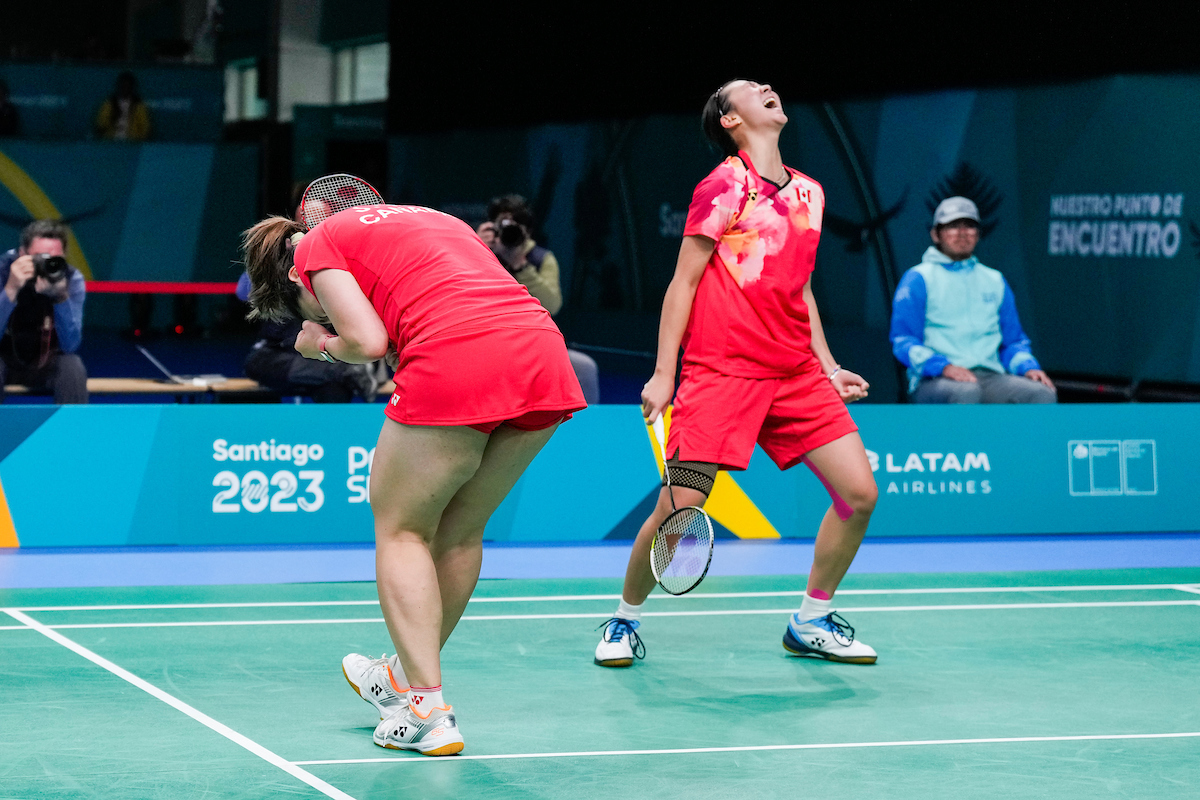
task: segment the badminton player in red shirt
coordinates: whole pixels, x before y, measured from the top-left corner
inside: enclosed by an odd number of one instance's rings
[[[702,119],[706,134],[728,156],[695,188],[675,273],[664,300],[655,373],[641,393],[646,420],[652,423],[675,397],[667,446],[676,507],[704,504],[719,469],[745,470],[756,441],[782,470],[804,462],[823,483],[834,500],[818,529],[814,561],[800,609],[791,617],[782,645],[793,654],[854,663],[875,663],[876,651],[854,638],[854,630],[832,610],[832,597],[858,550],[878,495],[866,452],[845,404],[867,396],[868,382],[837,364],[826,343],[810,283],[822,222],[824,197],[821,185],[783,164],[778,142],[787,119],[777,94],[767,85],[738,79],[722,86],[707,102]],[[665,487],[654,512],[639,531],[628,565],[622,599],[595,652],[595,664],[627,667],[645,651],[637,632],[642,604],[655,585],[648,556],[656,529],[673,509]],[[675,392],[676,358],[682,344],[684,351],[680,386]]]
[[[347,681],[381,713],[373,741],[385,747],[445,756],[462,751],[463,741],[450,705],[443,700],[439,653],[463,612],[480,574],[483,532],[488,519],[562,421],[586,406],[561,334],[543,307],[505,270],[467,224],[442,212],[414,206],[374,205],[347,209],[308,231],[289,218],[269,217],[244,235],[245,261],[251,282],[252,316],[269,320],[306,319],[294,347],[307,358],[366,364],[386,356],[396,371],[396,390],[388,404],[370,475],[370,502],[375,522],[378,592],[396,656],[374,660],[353,653],[342,662]]]

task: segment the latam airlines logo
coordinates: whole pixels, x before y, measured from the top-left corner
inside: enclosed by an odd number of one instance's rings
[[[882,467],[885,472],[898,477],[889,479],[884,494],[907,494],[933,496],[947,494],[990,494],[993,490],[990,479],[981,477],[977,473],[990,473],[991,467],[987,452],[957,454],[953,453],[929,452],[918,454],[911,451],[900,465],[894,453],[885,453]],[[866,452],[873,472],[879,472],[881,468],[880,455],[869,448]]]

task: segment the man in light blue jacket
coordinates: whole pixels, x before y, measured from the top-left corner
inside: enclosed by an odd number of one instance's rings
[[[1001,273],[980,263],[973,254],[979,239],[980,217],[975,203],[964,197],[952,197],[942,201],[935,210],[931,235],[934,244],[923,254],[922,263],[909,269],[900,281],[894,300],[890,336],[895,356],[908,368],[910,398],[916,403],[1056,403],[1055,387],[1032,354],[1030,343],[1020,325],[1013,293]]]

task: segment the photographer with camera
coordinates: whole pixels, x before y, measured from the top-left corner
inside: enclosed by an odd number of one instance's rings
[[[55,220],[40,220],[29,224],[21,233],[20,246],[0,256],[0,331],[0,401],[6,384],[15,383],[52,391],[57,404],[88,402],[86,368],[76,352],[81,342],[83,312],[86,290],[84,276],[67,263],[64,257],[67,241],[67,227]]]
[[[487,208],[487,220],[478,227],[477,233],[493,252],[501,263],[553,317],[559,312],[563,303],[559,274],[559,263],[551,251],[538,245],[531,237],[534,217],[525,199],[521,195],[511,194],[492,199]],[[587,402],[591,404],[599,403],[598,365],[590,356],[569,348],[568,353]]]
[[[493,252],[501,263],[553,316],[561,309],[562,303],[558,262],[551,251],[536,244],[530,234],[534,224],[534,217],[523,196],[513,194],[495,198],[489,203],[487,211],[488,220],[479,226],[477,233]]]

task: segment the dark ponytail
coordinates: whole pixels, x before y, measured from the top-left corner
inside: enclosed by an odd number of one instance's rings
[[[720,119],[730,111],[731,106],[724,92],[727,87],[739,79],[735,79],[726,82],[708,98],[702,113],[702,130],[709,141],[713,144],[727,157],[737,155],[739,149],[728,130],[721,125]]]

